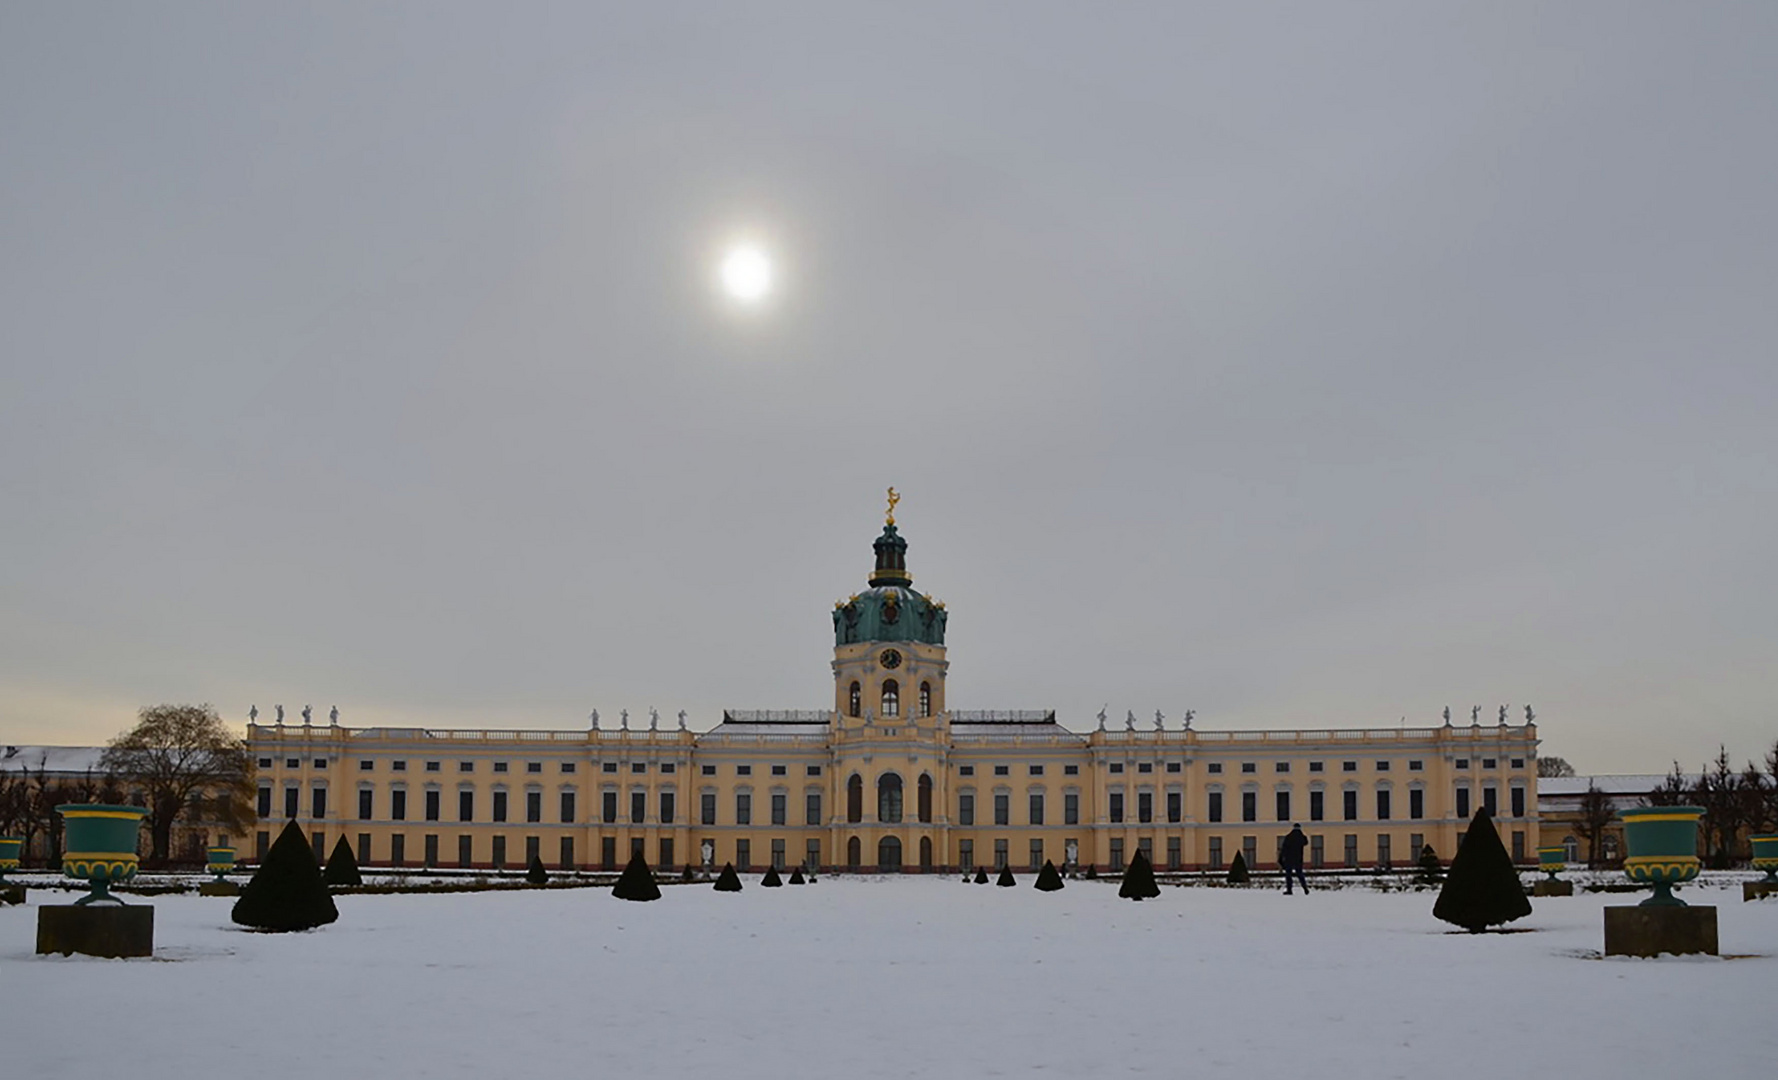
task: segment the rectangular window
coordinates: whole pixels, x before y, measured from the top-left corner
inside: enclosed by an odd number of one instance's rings
[[[1113,823],[1122,823],[1124,819],[1124,795],[1120,792],[1111,792],[1109,796],[1109,821]]]
[[[1280,790],[1275,793],[1275,821],[1284,822],[1291,820],[1291,793],[1287,790]]]
[[[270,843],[270,832],[262,830],[257,832],[256,837],[256,859],[263,860],[268,852]]]
[[[675,823],[676,800],[674,791],[664,791],[659,793],[659,824],[664,825],[671,825]]]
[[[562,762],[560,765],[560,772],[566,774],[576,773],[577,763],[573,762]],[[568,863],[563,864],[568,866]]]
[[[1376,815],[1378,821],[1386,821],[1391,819],[1391,791],[1387,789],[1378,789],[1376,793]]]
[[[1483,787],[1483,807],[1489,812],[1490,816],[1498,816],[1497,793],[1497,787],[1491,783]]]
[[[474,791],[459,791],[459,822],[472,822],[474,818]]]
[[[736,765],[736,774],[739,776],[751,776],[751,765]]]
[[[491,864],[493,869],[498,870],[504,869],[506,865],[506,837],[502,835],[496,835],[491,838]]]
[[[1123,837],[1115,837],[1110,839],[1109,843],[1110,869],[1114,872],[1122,872],[1125,867],[1125,843]]]
[[[1344,865],[1348,868],[1355,868],[1359,865],[1358,860],[1358,836],[1354,834],[1344,834]]]
[[[1392,850],[1392,840],[1389,834],[1380,834],[1377,838],[1377,862],[1380,867],[1388,868],[1393,865]]]
[[[1151,762],[1138,763],[1138,774],[1151,774],[1153,771],[1153,766]]]
[[[1124,765],[1121,763],[1111,763],[1108,767],[1110,773],[1115,774],[1122,774],[1124,771]]]
[[[1030,868],[1033,872],[1041,870],[1044,862],[1044,844],[1042,839],[1033,839],[1029,841]]]
[[[1290,773],[1290,763],[1287,761],[1280,761],[1275,763],[1275,773]]]
[[[1166,763],[1166,772],[1170,774],[1177,774],[1182,772],[1182,763],[1174,761]]]
[[[285,761],[285,768],[294,769],[300,768],[300,758],[287,758]]]
[[[361,759],[359,762],[359,771],[372,771],[374,767],[374,761],[370,759]]]
[[[438,789],[424,791],[424,813],[426,821],[439,821],[441,816],[441,793]]]
[[[325,843],[325,834],[319,830],[311,834],[311,841],[317,863],[324,862],[327,854]]]
[[[1511,817],[1523,817],[1525,813],[1526,798],[1524,788],[1516,786],[1510,789],[1511,801]]]
[[[808,839],[806,843],[804,866],[812,872],[819,870],[821,864],[820,853],[820,839]]]
[[[631,774],[645,774],[647,770],[647,762],[634,762],[631,766]]]
[[[646,791],[641,789],[635,789],[631,791],[630,805],[630,824],[643,824],[646,820]]]
[[[1069,765],[1064,765],[1064,775],[1074,776],[1079,774],[1079,766],[1071,764]]]
[[[1257,764],[1252,762],[1243,762],[1241,765],[1241,772],[1244,774],[1252,774],[1257,772]]]
[[[1511,835],[1512,860],[1516,863],[1524,862],[1526,858],[1526,835],[1524,831],[1514,830]]]
[[[1214,823],[1220,823],[1223,819],[1223,793],[1213,791],[1208,794],[1207,821]]]
[[[1311,773],[1320,773],[1324,772],[1324,762],[1320,761],[1312,761],[1308,763],[1308,771]]]
[[[503,823],[507,821],[508,809],[508,792],[500,789],[492,793],[492,820],[497,823]]]
[[[994,768],[994,776],[1008,776],[1011,768],[1007,765],[996,765]]]
[[[1250,869],[1258,869],[1257,852],[1257,836],[1248,835],[1242,837],[1242,847],[1244,860]]]
[[[527,868],[533,860],[540,859],[541,843],[541,838],[537,836],[528,836],[525,840],[525,864]]]
[[[772,776],[783,776],[787,775],[787,766],[783,765],[772,765],[770,767]],[[779,862],[774,862],[773,866],[779,866]]]
[[[1497,764],[1497,759],[1491,758],[1483,758],[1480,766],[1485,770],[1491,770],[1496,768]]]
[[[1031,792],[1029,796],[1029,825],[1040,826],[1044,824],[1044,795],[1040,792]]]
[[[1176,871],[1182,869],[1182,842],[1179,836],[1169,836],[1167,840],[1167,869]]]
[[[541,823],[542,792],[538,791],[526,791],[526,822],[531,823]]]
[[[619,816],[619,793],[615,790],[605,790],[602,795],[601,819],[604,824],[616,824]]]
[[[1309,864],[1311,868],[1320,869],[1325,865],[1325,850],[1324,839],[1322,835],[1317,834],[1310,837]]]
[[[747,792],[737,792],[736,797],[736,825],[751,825],[751,794]]]
[[[1376,771],[1382,772],[1390,770],[1391,763],[1387,760],[1378,760],[1375,764]]]
[[[959,794],[959,810],[958,817],[960,825],[972,827],[975,823],[974,794],[969,792]]]
[[[782,871],[786,866],[786,841],[781,838],[775,838],[770,841],[771,847],[771,867]]]
[[[974,870],[973,840],[968,839],[960,839],[958,845],[959,867],[964,871]]]
[[[407,791],[398,788],[391,791],[390,799],[391,813],[392,820],[401,821],[406,819]]]
[[[822,822],[822,797],[820,792],[807,792],[805,799],[805,824],[809,826],[820,826]]]
[[[1422,760],[1409,760],[1408,765],[1409,771],[1423,771],[1424,766]]]
[[[390,837],[391,849],[391,865],[401,868],[405,863],[405,834],[395,833]]]
[[[1524,769],[1524,758],[1511,758],[1511,769]]]
[[[777,826],[787,825],[787,794],[782,792],[772,792],[770,796],[770,804],[771,824]]]
[[[474,761],[459,761],[459,769],[460,773],[472,773],[474,770]]]
[[[357,838],[357,860],[361,866],[369,866],[372,861],[372,833],[358,833]]]
[[[1424,790],[1419,788],[1411,788],[1409,792],[1409,818],[1415,820],[1424,819]],[[1417,849],[1419,845],[1413,845]]]
[[[559,842],[559,864],[562,869],[573,869],[575,865],[574,844],[574,836],[561,836]]]
[[[285,788],[285,814],[287,818],[293,819],[299,815],[300,801],[300,789],[293,785]]]
[[[373,807],[374,791],[369,788],[361,788],[358,793],[358,820],[370,820],[373,816]]]
[[[1153,793],[1148,791],[1140,791],[1137,798],[1137,815],[1139,823],[1146,824],[1153,822]]]
[[[1207,763],[1207,771],[1211,774],[1219,774],[1223,772],[1223,765],[1217,762]]]
[[[975,767],[972,765],[963,765],[959,767],[959,775],[967,777],[975,775]]]
[[[268,786],[260,786],[258,791],[256,811],[259,818],[265,819],[270,817],[272,812],[272,788]]]
[[[806,767],[806,775],[812,777],[818,777],[822,775],[822,766],[818,765],[810,765]]]
[[[528,774],[540,774],[542,771],[542,762],[526,762],[526,770]]]
[[[717,775],[717,767],[714,765],[707,764],[701,766],[701,774],[705,776],[713,776]]]
[[[1169,823],[1180,823],[1182,819],[1182,810],[1183,796],[1181,791],[1169,791],[1166,795],[1166,807],[1167,819]]]
[[[1033,776],[1040,776],[1044,775],[1044,765],[1030,765],[1028,768],[1028,775]]]
[[[391,764],[392,771],[407,771],[407,762],[404,760],[394,760]]]
[[[996,871],[1006,869],[1009,863],[1009,842],[1006,838],[994,839],[994,867]]]
[[[1223,841],[1221,837],[1210,837],[1208,841],[1208,853],[1209,865],[1211,869],[1221,869],[1224,865]]]
[[[751,869],[750,842],[747,838],[736,839],[736,855],[735,859],[737,871],[745,873]]]
[[[1460,770],[1467,770],[1471,762],[1466,758],[1459,758],[1454,760],[1454,768]]]
[[[1075,792],[1065,792],[1064,797],[1064,825],[1075,825],[1079,823],[1079,795]]]
[[[659,765],[659,772],[665,775],[672,775],[676,773],[676,763],[666,762]]]
[[[1343,819],[1347,821],[1357,821],[1359,812],[1358,799],[1359,793],[1355,790],[1345,790],[1343,794]]]
[[[1249,791],[1244,791],[1241,798],[1242,806],[1242,821],[1247,822],[1257,821],[1257,792]]]
[[[496,773],[506,773],[509,771],[507,762],[501,761],[493,762],[492,771]]]
[[[613,836],[602,836],[601,841],[601,868],[608,871],[617,870],[617,839]]]
[[[439,838],[437,834],[424,834],[423,839],[423,864],[427,869],[436,868],[439,864]]]
[[[717,807],[717,794],[713,792],[703,792],[700,796],[700,824],[708,826],[716,825]]]
[[[260,757],[257,761],[258,768],[265,769],[270,769],[273,764],[273,759],[269,757]]]
[[[441,772],[441,762],[437,761],[428,761],[424,763],[424,768],[426,772]]]
[[[1005,793],[994,793],[994,825],[1008,825],[1010,818],[1010,796]]]
[[[463,868],[473,867],[473,843],[471,835],[464,834],[458,836],[458,865]]]
[[[1466,786],[1459,786],[1456,790],[1456,813],[1459,818],[1470,818],[1471,790]]]
[[[1424,846],[1424,834],[1418,833],[1411,833],[1410,838],[1409,849],[1407,853],[1409,861],[1413,861],[1419,858]]]

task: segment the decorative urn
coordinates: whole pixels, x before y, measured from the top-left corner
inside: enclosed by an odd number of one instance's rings
[[[56,807],[65,822],[65,852],[62,859],[64,876],[90,882],[91,892],[75,904],[122,903],[109,893],[109,885],[133,878],[138,868],[137,842],[140,825],[147,811],[140,807],[102,804],[69,804]]]
[[[1556,881],[1558,873],[1566,867],[1566,848],[1559,846],[1554,847],[1539,847],[1537,850],[1539,869],[1547,873],[1549,881]]]
[[[19,869],[23,838],[16,836],[0,836],[0,884],[4,884],[6,872]]]
[[[1767,883],[1778,883],[1778,833],[1754,835],[1750,837],[1752,852],[1752,864],[1754,868],[1765,871],[1766,875],[1763,881]],[[0,855],[4,856],[4,847],[0,846]],[[0,839],[0,844],[4,846],[5,841]],[[4,866],[4,862],[0,860],[0,866]]]
[[[1622,814],[1627,852],[1624,867],[1626,875],[1635,882],[1654,885],[1654,894],[1640,906],[1685,906],[1684,902],[1673,895],[1672,886],[1697,878],[1701,864],[1697,852],[1698,823],[1704,812],[1702,808],[1691,806],[1655,806],[1624,810]]]
[[[235,868],[235,848],[226,846],[207,847],[207,871],[214,874],[216,882],[223,882],[226,875]]]

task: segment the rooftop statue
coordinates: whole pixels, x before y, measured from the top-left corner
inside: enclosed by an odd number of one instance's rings
[[[312,707],[306,703],[301,713],[305,727],[312,724],[311,712]]]
[[[330,711],[330,724],[333,726],[338,726],[339,718],[339,711],[336,704]]]
[[[249,715],[250,723],[257,721],[258,711],[256,705],[250,705]]]
[[[677,714],[679,730],[683,731],[687,730],[687,712],[682,709]]]
[[[1184,728],[1189,730],[1192,722],[1195,716],[1195,710],[1191,709],[1186,709],[1184,716]]]
[[[276,713],[275,722],[281,726],[284,722],[284,708],[281,704],[275,706]]]
[[[649,730],[654,731],[658,730],[659,715],[657,710],[653,707],[650,707],[649,712],[650,717]]]
[[[620,711],[621,727],[622,730],[629,730],[628,713],[626,708]]]
[[[1097,714],[1098,728],[1099,731],[1105,731],[1107,724],[1107,715],[1106,708],[1103,707]]]
[[[895,525],[894,511],[901,498],[892,485],[887,490],[887,500],[888,504],[886,514],[886,525]]]
[[[1163,722],[1164,719],[1162,711],[1157,709],[1155,713],[1155,720],[1154,724],[1156,732],[1164,729]]]
[[[594,708],[589,714],[590,730],[599,730],[600,722],[598,709]]]

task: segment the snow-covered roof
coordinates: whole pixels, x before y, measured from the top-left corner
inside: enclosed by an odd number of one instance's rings
[[[1592,786],[1608,794],[1644,794],[1662,788],[1668,777],[1663,774],[1612,774],[1555,778],[1540,778],[1537,784],[1539,797],[1580,797]],[[1686,777],[1689,783],[1698,777],[1689,773]]]
[[[0,745],[0,770],[36,772],[40,769],[51,774],[84,774],[90,771],[100,773],[99,762],[105,747],[25,746]]]
[[[767,735],[782,734],[824,735],[830,730],[826,723],[816,722],[724,722],[705,734]]]

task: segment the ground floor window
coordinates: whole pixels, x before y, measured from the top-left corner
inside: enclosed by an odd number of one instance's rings
[[[1377,861],[1379,866],[1387,868],[1392,865],[1392,846],[1390,834],[1380,834],[1377,838]]]
[[[862,865],[862,844],[859,837],[853,836],[847,841],[847,865],[849,869],[856,870],[860,869]]]
[[[736,869],[740,872],[747,872],[751,866],[750,839],[737,839],[736,844]]]
[[[540,859],[540,837],[534,836],[528,836],[525,840],[525,861],[527,868],[533,861]]]
[[[1242,836],[1242,846],[1243,858],[1250,870],[1257,868],[1257,836]]]
[[[786,865],[786,841],[780,838],[771,840],[771,864],[774,869],[783,870]]]
[[[959,865],[962,870],[969,871],[974,869],[974,860],[973,841],[968,839],[959,840],[958,855]]]
[[[1125,848],[1124,839],[1120,837],[1109,840],[1110,869],[1114,872],[1121,872],[1125,867]]]
[[[1344,860],[1346,868],[1355,868],[1359,865],[1358,858],[1358,836],[1354,834],[1344,834]]]
[[[573,869],[575,865],[575,855],[574,838],[570,836],[562,836],[559,843],[559,864],[562,869]]]
[[[317,862],[324,863],[327,856],[324,832],[317,831],[312,833],[311,839],[315,857]]]
[[[1005,870],[1009,864],[1009,841],[1005,839],[995,839],[994,844],[994,866],[996,871]]]
[[[1182,866],[1182,841],[1180,837],[1174,836],[1167,839],[1167,869],[1172,870],[1179,870]]]
[[[263,860],[269,850],[270,842],[270,836],[269,831],[257,831],[255,846],[256,859]]]
[[[437,834],[423,834],[423,865],[427,868],[437,868],[439,860],[439,838]]]
[[[602,868],[607,871],[617,870],[617,842],[615,836],[606,836],[601,838],[601,858]]]
[[[391,864],[398,867],[405,865],[405,834],[397,833],[391,836]]]
[[[1146,861],[1150,863],[1151,869],[1154,864],[1153,847],[1153,839],[1145,837],[1138,840],[1138,849]]]
[[[1421,855],[1424,845],[1424,835],[1416,832],[1410,835],[1410,840],[1408,854],[1409,861],[1417,861]]]
[[[473,840],[471,835],[465,834],[458,837],[458,865],[465,868],[473,865]]]
[[[1208,839],[1208,853],[1209,867],[1214,870],[1221,869],[1224,863],[1223,838],[1213,836]]]
[[[1514,830],[1511,835],[1512,860],[1516,863],[1526,861],[1526,833],[1521,830]]]
[[[808,871],[812,873],[819,869],[820,863],[820,842],[817,838],[806,841],[805,865]]]
[[[673,837],[661,837],[658,842],[659,858],[657,865],[664,868],[673,864],[675,854]]]
[[[368,866],[372,861],[372,846],[371,833],[360,833],[357,837],[357,856],[360,866]]]
[[[1044,860],[1044,844],[1042,839],[1033,839],[1029,842],[1030,856],[1030,868],[1034,871],[1041,870]]]
[[[1311,868],[1319,869],[1325,866],[1325,847],[1323,835],[1316,834],[1310,837],[1310,855],[1309,864]]]
[[[491,865],[496,870],[504,869],[506,864],[506,837],[502,835],[492,837]]]

